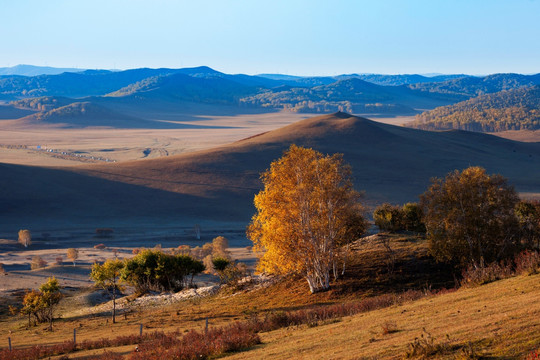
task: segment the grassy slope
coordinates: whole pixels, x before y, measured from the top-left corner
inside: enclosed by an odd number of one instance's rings
[[[232,359],[274,359],[293,358],[297,359],[376,358],[398,359],[403,357],[407,350],[407,345],[425,333],[423,329],[433,337],[435,344],[448,343],[448,352],[434,355],[434,358],[454,358],[470,340],[478,354],[491,358],[522,358],[532,350],[540,346],[540,305],[537,300],[540,295],[540,275],[526,277],[522,276],[470,289],[462,289],[454,293],[425,298],[411,303],[345,318],[340,322],[311,328],[283,329],[262,334],[263,344],[253,349],[228,357]],[[383,334],[383,327],[389,323],[395,324],[396,333]]]

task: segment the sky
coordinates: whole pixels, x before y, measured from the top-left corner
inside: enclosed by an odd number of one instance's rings
[[[404,74],[409,73],[463,73],[476,75],[507,72],[530,74],[540,72],[540,0],[233,0],[0,0],[0,67],[28,64],[43,66],[112,69],[209,66],[222,72],[251,74],[274,73],[309,76],[354,73]]]

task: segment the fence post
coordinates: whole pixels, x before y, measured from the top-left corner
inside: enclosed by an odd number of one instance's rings
[[[11,339],[12,338],[8,337],[9,349],[10,353],[12,350],[12,346]]]
[[[76,328],[74,328],[73,331],[73,341],[75,345],[76,343]]]
[[[208,331],[208,327],[209,319],[210,318],[206,317],[205,326],[205,333],[209,332]]]
[[[141,322],[140,327],[140,336],[142,336],[143,330],[143,325]]]

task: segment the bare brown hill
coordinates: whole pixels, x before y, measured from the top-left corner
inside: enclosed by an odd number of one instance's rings
[[[49,209],[46,213],[51,221],[68,221],[71,225],[81,221],[136,223],[179,223],[186,219],[190,221],[222,221],[246,224],[254,211],[252,204],[253,196],[260,189],[259,174],[292,143],[312,147],[324,153],[343,152],[345,160],[352,165],[356,189],[365,191],[365,199],[370,206],[386,201],[397,203],[417,200],[417,195],[425,191],[431,177],[444,175],[450,171],[474,165],[484,166],[490,173],[502,173],[521,192],[540,192],[540,143],[520,143],[484,134],[461,131],[430,132],[384,124],[342,113],[336,113],[300,121],[291,125],[221,147],[209,150],[163,158],[105,165],[93,165],[68,170],[35,168],[2,165],[0,180],[5,185],[0,191],[1,198],[10,200],[3,210],[0,222],[8,224],[26,214],[29,222],[39,221],[41,209]]]

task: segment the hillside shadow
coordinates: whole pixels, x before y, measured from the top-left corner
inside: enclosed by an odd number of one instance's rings
[[[80,226],[84,228],[110,226],[120,223],[126,226],[132,224],[137,227],[145,223],[150,227],[166,223],[179,225],[183,223],[192,224],[208,221],[227,221],[232,218],[245,219],[245,207],[224,207],[219,205],[234,202],[234,194],[217,191],[210,197],[192,195],[184,193],[173,192],[91,176],[61,169],[35,167],[0,163],[0,182],[4,185],[0,190],[3,205],[0,209],[0,220],[5,232],[16,232],[21,228],[50,228],[57,226],[71,228]]]

